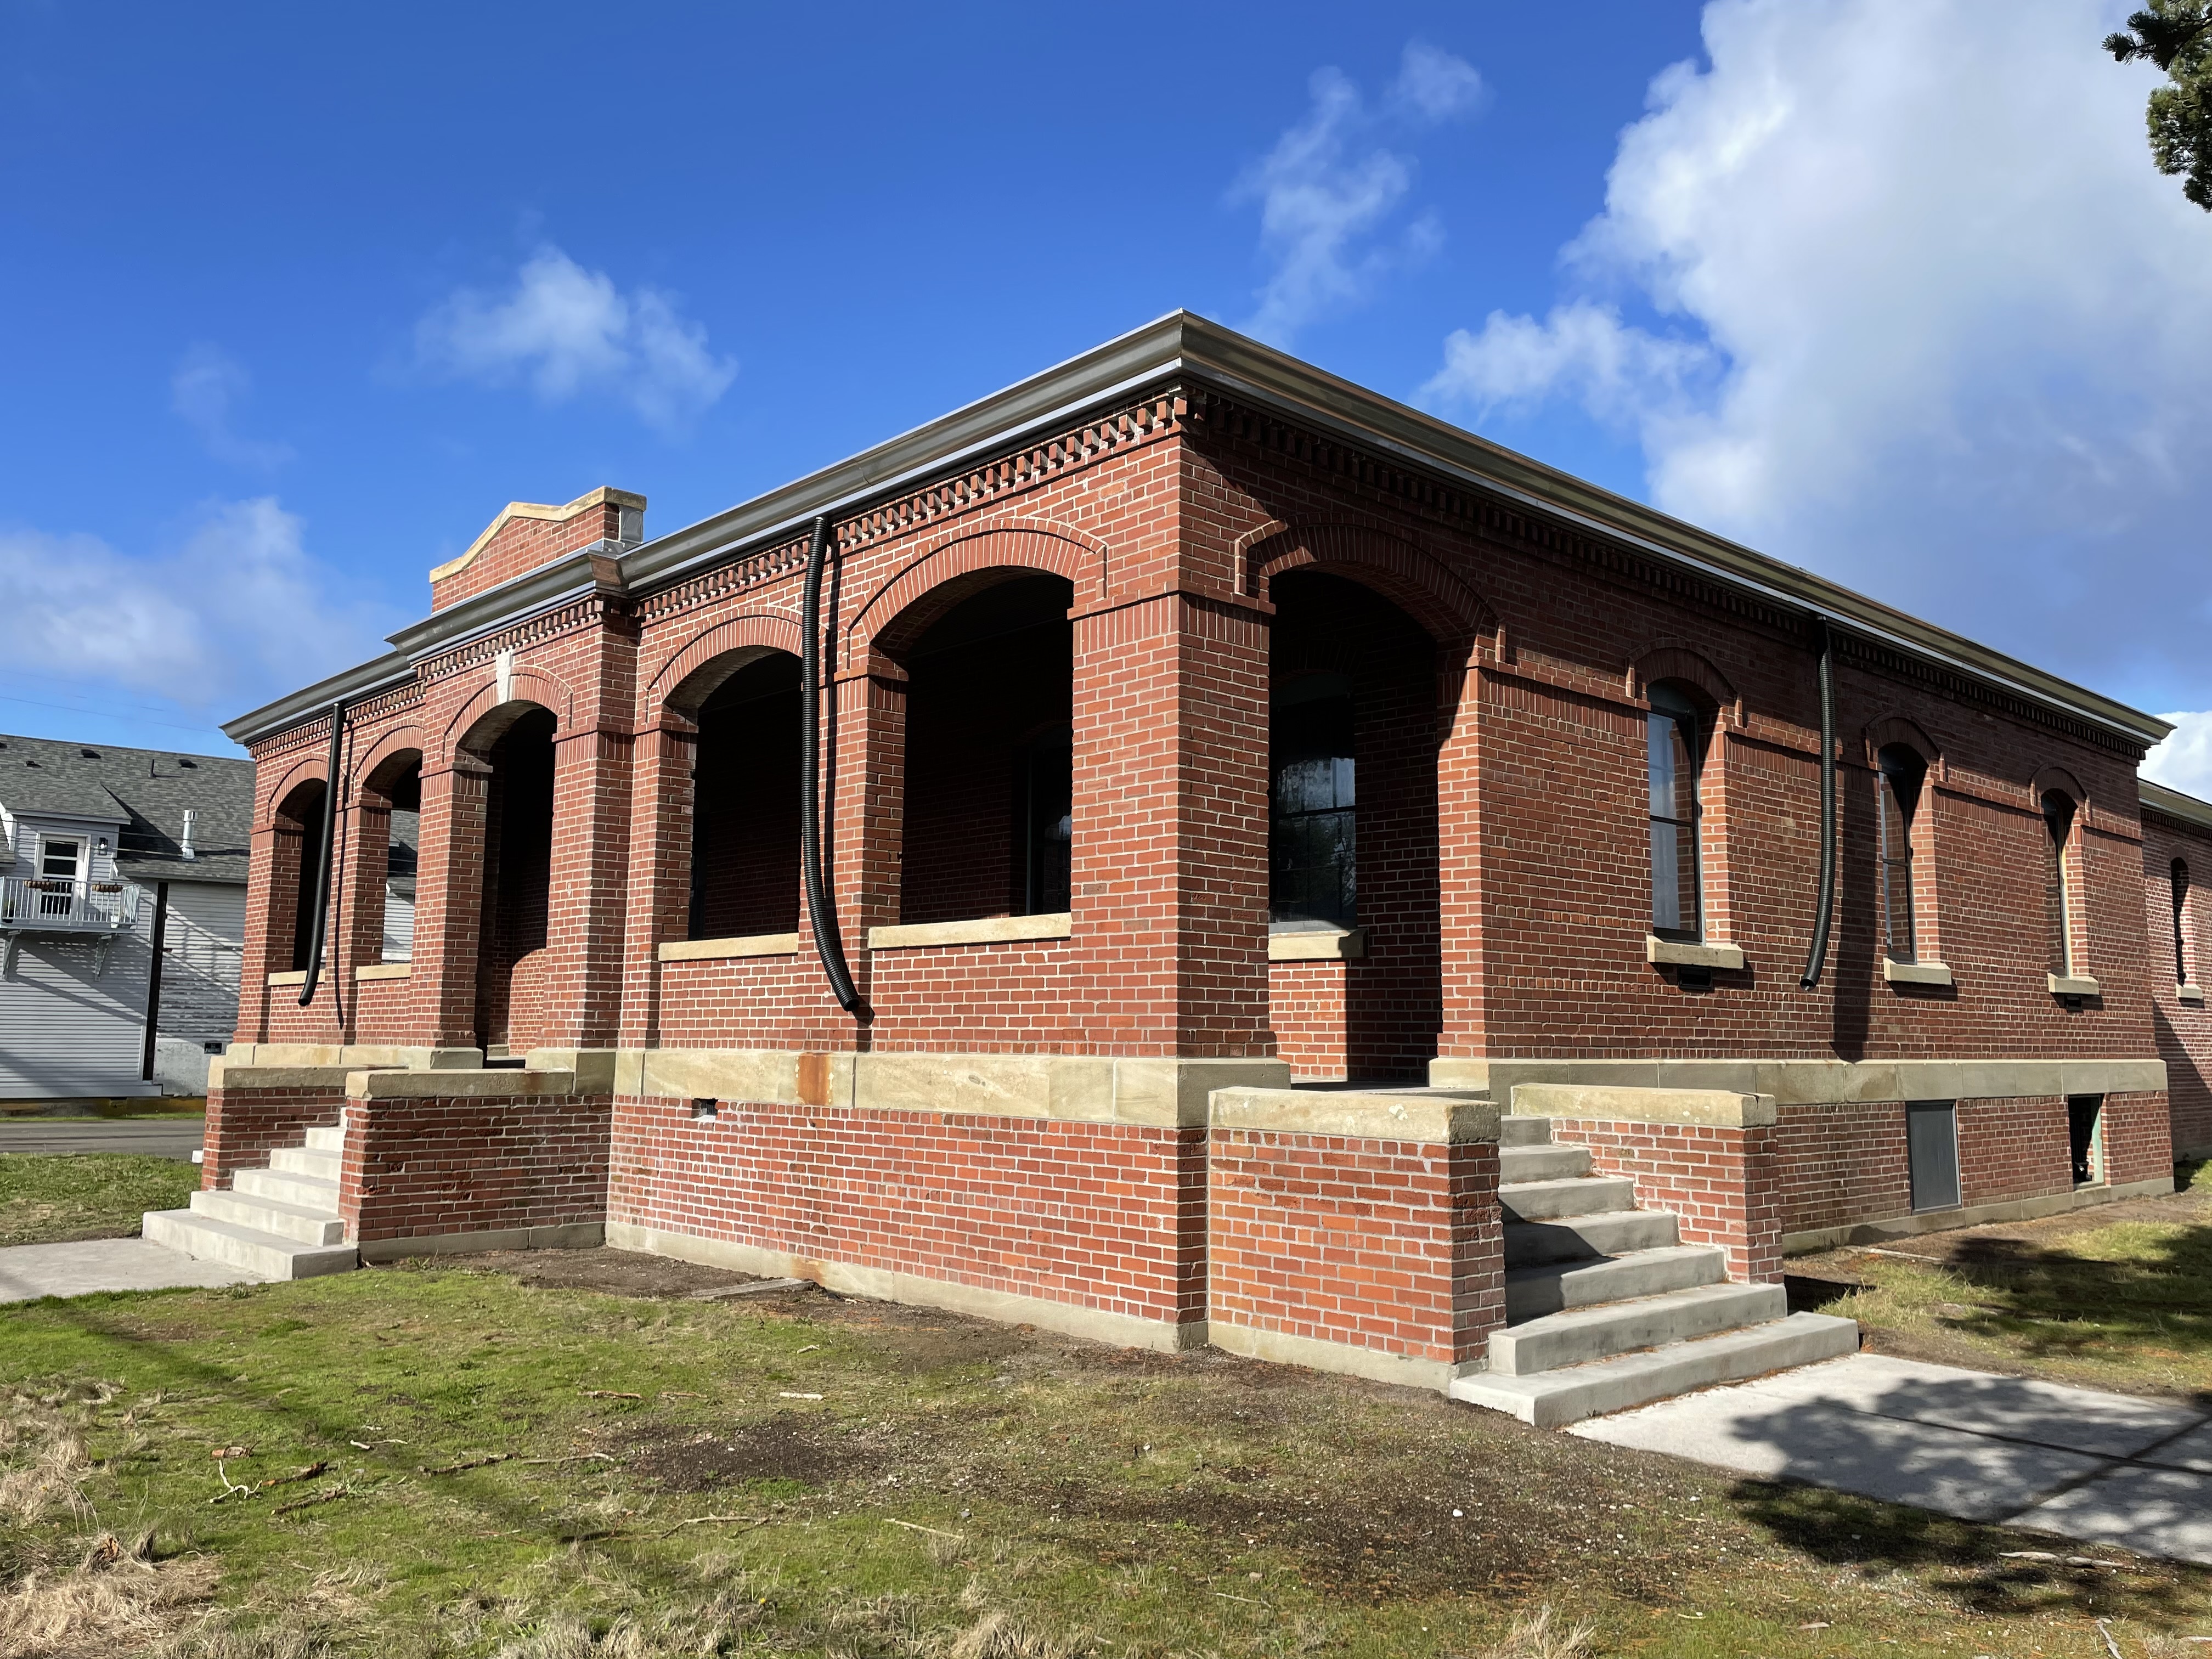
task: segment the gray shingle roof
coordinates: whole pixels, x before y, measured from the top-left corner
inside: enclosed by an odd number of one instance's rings
[[[118,823],[117,868],[127,878],[142,882],[168,878],[243,884],[247,878],[255,768],[249,760],[0,734],[0,804],[10,811],[47,812],[107,819]],[[198,857],[188,862],[180,854],[185,810],[196,811],[194,842]]]

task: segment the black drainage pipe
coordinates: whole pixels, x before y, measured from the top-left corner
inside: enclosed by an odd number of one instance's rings
[[[825,514],[813,522],[803,594],[801,748],[802,788],[800,830],[804,880],[810,930],[818,958],[841,1007],[849,1014],[858,1012],[863,1004],[848,965],[836,920],[823,878],[823,836],[819,799],[821,768],[819,734],[821,671],[820,595],[831,521]]]
[[[343,732],[344,702],[338,699],[331,707],[330,718],[331,729],[313,930],[305,979],[297,1002],[303,1008],[312,1002],[318,987],[326,934],[326,920],[335,853],[337,803],[342,785],[340,773]]]
[[[1837,874],[1837,783],[1832,629],[1825,616],[1813,617],[1817,644],[1821,749],[1821,813],[1818,908],[1808,963],[1801,978],[1801,989],[1814,989],[1822,976],[1830,932]]]

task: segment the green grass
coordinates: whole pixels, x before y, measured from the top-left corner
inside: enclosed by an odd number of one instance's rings
[[[52,1155],[0,1153],[0,1246],[138,1236],[144,1211],[184,1207],[200,1182],[200,1170],[188,1164],[151,1156],[114,1154]]]
[[[118,1586],[172,1584],[180,1605],[145,1616],[187,1628],[182,1654],[246,1654],[251,1632],[284,1632],[292,1658],[777,1653],[866,1656],[1473,1656],[1502,1641],[1516,1613],[1542,1605],[1595,1626],[1593,1653],[1662,1656],[2101,1654],[2094,1620],[2112,1619],[2130,1659],[2160,1633],[2212,1634],[2212,1573],[2083,1550],[2117,1568],[2005,1558],[2037,1540],[1826,1493],[1765,1485],[1527,1427],[1431,1397],[1201,1353],[1173,1359],[1097,1348],[945,1316],[817,1297],[777,1305],[635,1299],[429,1266],[225,1291],[96,1297],[0,1308],[0,1395],[21,1427],[0,1430],[0,1584],[88,1583],[87,1539],[152,1533],[158,1573],[111,1571]],[[73,1443],[85,1508],[8,1506]],[[79,1651],[131,1650],[96,1622],[78,1628]],[[315,1474],[217,1504],[225,1484],[278,1480],[322,1465]],[[211,1588],[208,1623],[191,1606],[198,1573]]]

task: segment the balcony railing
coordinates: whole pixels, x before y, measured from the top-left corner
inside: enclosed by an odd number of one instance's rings
[[[82,881],[55,878],[18,877],[0,878],[0,930],[31,933],[110,934],[132,928],[137,921],[140,889],[125,881]]]

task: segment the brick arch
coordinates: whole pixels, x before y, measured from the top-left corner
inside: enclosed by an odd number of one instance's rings
[[[276,829],[283,805],[303,784],[312,782],[328,782],[327,758],[320,756],[299,759],[283,775],[266,799],[266,805],[257,815],[253,828],[256,832]]]
[[[2040,812],[2043,794],[2053,790],[2070,795],[2079,808],[2087,808],[2090,803],[2087,793],[2071,772],[2058,766],[2046,766],[2038,771],[2029,781],[2028,796],[2031,808]]]
[[[780,652],[796,657],[803,653],[803,633],[795,617],[771,613],[748,613],[728,618],[700,632],[679,648],[654,675],[641,701],[641,725],[652,726],[665,708],[691,714],[729,674],[769,652]],[[717,665],[717,659],[744,653],[709,677],[701,672]]]
[[[409,725],[392,728],[379,735],[365,755],[356,755],[349,775],[356,788],[366,789],[381,766],[398,756],[411,750],[427,760],[429,750],[428,743],[420,728]]]
[[[1639,702],[1647,701],[1649,686],[1661,680],[1680,680],[1696,687],[1730,716],[1735,725],[1741,728],[1746,719],[1742,700],[1726,677],[1703,654],[1687,646],[1669,641],[1656,643],[1632,661],[1628,671],[1626,687],[1627,694]]]
[[[507,701],[501,702],[496,679],[486,680],[453,714],[442,732],[441,751],[447,760],[465,750],[485,750],[519,717],[535,708],[543,708],[556,716],[556,741],[574,734],[574,692],[560,679],[538,668],[517,666],[510,675]]]
[[[1869,724],[1863,734],[1868,767],[1876,768],[1880,749],[1899,744],[1913,750],[1926,762],[1930,776],[1942,778],[1943,762],[1942,748],[1913,720],[1899,715],[1886,715]]]
[[[1078,603],[1105,595],[1109,555],[1106,544],[1062,525],[1043,520],[1017,520],[955,532],[921,551],[862,605],[848,629],[848,641],[872,638],[876,647],[894,655],[910,645],[947,610],[989,583],[987,572],[1058,574],[1072,581]]]
[[[1443,647],[1464,647],[1478,635],[1496,633],[1499,622],[1486,601],[1443,560],[1409,542],[1370,526],[1345,523],[1294,525],[1272,521],[1240,538],[1235,551],[1245,592],[1255,598],[1267,599],[1269,583],[1285,570],[1310,567],[1360,582],[1389,599]]]

